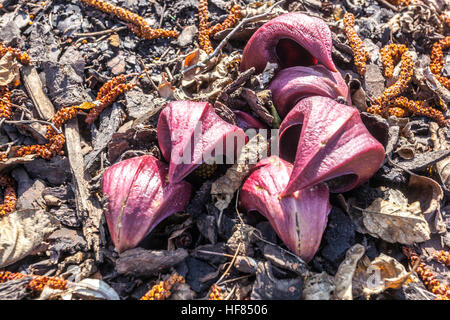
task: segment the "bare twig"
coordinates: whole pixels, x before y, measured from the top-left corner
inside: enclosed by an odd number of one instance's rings
[[[265,17],[271,14],[272,10],[283,3],[286,0],[281,0],[276,3],[266,12],[262,14],[250,17],[246,16],[226,37],[222,40],[213,52],[206,57],[201,61],[187,68],[182,71],[183,74],[198,67],[206,67],[206,62],[210,60],[214,57],[218,55],[220,51],[228,42],[234,34],[246,24]]]
[[[117,32],[128,29],[128,27],[126,26],[120,26],[122,27],[113,28],[100,31],[84,33],[75,33],[70,37],[90,37],[101,36]]]
[[[235,261],[239,253],[241,248],[242,242],[240,242],[236,250],[232,260],[225,271],[216,283],[218,285],[220,284],[221,280],[225,278],[228,274],[230,270],[234,264]]]
[[[52,127],[52,129],[56,131],[58,135],[59,134],[62,132],[56,127],[55,127],[53,123],[47,121],[34,119],[29,119],[31,120],[16,120],[18,121],[12,120],[6,120],[2,123],[11,124],[22,124],[39,123],[44,124]]]

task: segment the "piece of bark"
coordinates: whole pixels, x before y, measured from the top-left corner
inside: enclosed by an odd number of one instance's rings
[[[53,105],[49,99],[44,93],[42,89],[42,83],[37,72],[35,68],[30,66],[23,66],[22,69],[22,76],[24,83],[25,87],[31,98],[41,119],[45,120],[49,120],[54,114],[55,110]]]
[[[104,237],[101,220],[102,220],[102,210],[98,204],[94,203],[94,199],[90,198],[90,193],[88,189],[88,183],[84,177],[84,163],[81,150],[79,129],[77,119],[71,119],[65,126],[66,146],[67,144],[68,155],[75,188],[75,196],[77,211],[84,221],[83,226],[83,234],[88,244],[88,248],[95,252],[95,257],[98,262],[102,262],[103,258],[100,249]]]
[[[175,265],[184,260],[188,256],[188,252],[184,249],[181,248],[174,250],[167,251],[167,250],[158,251],[154,250],[147,250],[139,248],[124,251],[116,261],[116,271],[120,274],[131,274],[134,276],[148,276]]]
[[[28,283],[32,280],[32,277],[25,277],[25,278],[8,281],[4,283],[0,284],[0,300],[20,300],[27,296],[28,295],[27,288]]]

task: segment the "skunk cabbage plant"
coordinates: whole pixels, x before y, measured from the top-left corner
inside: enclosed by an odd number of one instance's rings
[[[252,36],[244,49],[241,64],[241,72],[254,67],[258,73],[262,72],[265,68],[267,63],[277,63],[281,69],[296,66],[311,66],[320,63],[332,71],[337,71],[331,57],[332,47],[332,39],[331,32],[327,25],[323,20],[296,12],[281,15],[269,21],[259,28]]]
[[[284,118],[288,113],[297,103],[301,99],[312,96],[322,96],[337,99],[341,97],[344,102],[351,106],[351,99],[348,87],[339,72],[333,72],[320,65],[309,67],[293,67],[284,69],[277,73],[277,74],[270,84],[270,88],[274,105],[276,108],[280,117]]]
[[[191,185],[185,181],[173,184],[168,184],[168,166],[154,157],[146,155],[125,160],[115,164],[107,169],[103,175],[102,188],[108,202],[108,206],[105,214],[108,228],[115,246],[119,253],[137,246],[140,241],[161,221],[172,214],[184,210],[191,196]]]
[[[158,143],[163,156],[169,163],[169,182],[174,183],[179,182],[200,165],[222,155],[230,162],[236,158],[240,150],[245,143],[247,139],[243,130],[222,120],[214,111],[212,105],[206,102],[176,101],[168,104],[161,113],[158,121],[157,130]]]
[[[314,96],[300,101],[289,113],[281,124],[279,141],[280,149],[280,156],[287,161],[294,161],[294,167],[287,186],[282,195],[288,195],[299,189],[308,188],[322,182],[327,181],[331,192],[345,192],[365,182],[381,167],[385,154],[384,148],[369,132],[363,123],[357,109],[346,105],[340,104],[334,100],[326,97]],[[292,146],[297,144],[296,152]]]
[[[331,208],[329,201],[329,191],[327,185],[323,183],[297,191],[289,195],[281,196],[289,181],[293,169],[292,165],[276,156],[272,156],[259,162],[245,182],[240,193],[240,204],[248,211],[257,211],[267,218],[277,234],[289,249],[301,257],[304,261],[308,262],[312,259],[319,247],[323,233],[327,223],[327,218]]]

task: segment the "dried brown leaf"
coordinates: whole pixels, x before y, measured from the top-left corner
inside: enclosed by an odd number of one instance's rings
[[[450,148],[450,142],[446,136],[448,132],[446,128],[439,128],[438,123],[431,123],[430,126],[431,138],[433,142],[434,146],[434,150],[445,150]],[[439,176],[443,186],[447,191],[450,191],[450,156],[436,163],[436,171]]]
[[[335,285],[334,300],[353,300],[352,289],[352,281],[355,270],[358,262],[365,253],[365,248],[360,244],[356,244],[347,250],[345,258],[339,267],[335,275],[334,280]]]
[[[414,201],[408,204],[408,199],[401,191],[394,189],[387,189],[387,200],[380,198],[375,199],[370,206],[363,210],[363,223],[366,229],[374,236],[391,243],[400,243],[410,245],[416,242],[422,242],[430,239],[430,230],[421,207],[420,201]]]
[[[58,225],[57,221],[43,210],[25,209],[27,210],[16,211],[9,214],[0,219],[0,268],[9,265],[23,258],[32,253],[34,249],[43,243],[47,236],[51,234],[56,229]]]
[[[411,273],[406,271],[404,266],[394,258],[381,253],[380,255],[370,262],[366,256],[366,259],[361,259],[355,272],[353,279],[353,292],[355,297],[363,294],[368,300],[371,295],[378,294],[388,289],[398,289],[404,284],[410,282]]]
[[[12,54],[8,52],[8,53],[3,56],[0,60],[0,86],[4,86],[9,84],[12,83],[18,83],[20,79],[19,64],[14,58]]]
[[[257,134],[243,147],[235,164],[227,170],[226,174],[213,182],[211,189],[211,194],[215,202],[215,206],[220,210],[227,208],[235,193],[241,185],[244,179],[257,162],[267,156],[268,141],[261,135]]]
[[[303,300],[330,300],[332,293],[335,289],[334,278],[325,272],[319,273],[311,273],[306,276],[303,289],[302,296]]]

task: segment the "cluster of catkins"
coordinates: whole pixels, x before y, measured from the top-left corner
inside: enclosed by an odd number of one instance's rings
[[[408,88],[413,75],[413,58],[405,45],[392,43],[381,48],[380,53],[385,77],[392,78],[395,66],[400,60],[400,73],[398,79],[378,97],[374,98],[374,103],[367,110],[369,113],[381,115],[385,117],[390,116],[404,117],[410,114],[429,117],[442,126],[446,126],[446,121],[443,113],[429,106],[426,101],[414,101],[401,96]],[[344,17],[344,28],[346,36],[353,50],[356,69],[360,75],[364,75],[366,71],[366,62],[369,57],[367,52],[364,47],[362,41],[354,30],[355,16],[350,13],[346,13]],[[450,36],[434,44],[431,56],[431,63],[430,68],[440,82],[445,86],[450,86],[450,82],[448,78],[441,76],[443,61],[443,54],[442,50],[450,46]],[[395,5],[406,4],[402,1],[396,1]]]
[[[48,288],[55,289],[64,290],[68,288],[68,281],[62,278],[56,277],[41,276],[33,275],[29,275],[21,273],[14,273],[7,271],[0,271],[0,283],[3,283],[7,281],[21,279],[29,277],[32,277],[31,281],[25,286],[33,292],[41,292],[46,287],[50,287]]]
[[[208,7],[208,0],[199,0],[198,10],[199,20],[199,30],[198,39],[200,47],[204,51],[209,54],[213,52],[213,48],[211,44],[210,37],[221,31],[222,31],[235,25],[237,21],[241,18],[241,7],[237,4],[233,5],[227,18],[221,23],[219,23],[211,27],[209,25],[208,18],[209,14]]]
[[[126,78],[123,74],[108,81],[99,89],[96,100],[92,103],[84,103],[79,106],[66,107],[58,110],[51,120],[53,127],[49,125],[47,127],[47,132],[45,137],[48,142],[43,145],[39,145],[23,146],[16,151],[16,156],[22,156],[30,154],[37,154],[46,160],[62,153],[62,149],[66,139],[62,133],[58,133],[55,129],[61,129],[62,125],[63,124],[77,115],[81,109],[89,109],[89,113],[84,121],[89,124],[93,123],[104,109],[110,105],[121,95],[135,86],[135,83],[125,83]]]

